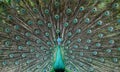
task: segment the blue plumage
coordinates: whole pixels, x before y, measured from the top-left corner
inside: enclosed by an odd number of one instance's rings
[[[105,0],[50,0],[0,0],[0,71],[3,72],[58,72],[119,72],[120,70],[120,18],[119,14],[120,10],[119,0],[110,0],[106,2]]]

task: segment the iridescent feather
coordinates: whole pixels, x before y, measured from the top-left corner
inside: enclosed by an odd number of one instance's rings
[[[119,17],[120,11],[119,0],[111,0],[105,4],[104,1],[100,0],[0,0],[0,71],[3,72],[120,72],[120,15]]]

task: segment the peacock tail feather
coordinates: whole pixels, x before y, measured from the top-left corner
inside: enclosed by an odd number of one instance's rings
[[[106,0],[0,0],[0,72],[120,72],[120,1],[118,0],[108,0],[105,2]]]

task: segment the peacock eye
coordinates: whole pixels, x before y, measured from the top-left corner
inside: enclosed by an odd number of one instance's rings
[[[103,63],[105,62],[105,59],[101,57],[99,60]]]
[[[42,42],[42,40],[41,39],[37,39],[36,42],[37,44],[41,44]]]
[[[84,56],[84,53],[82,52],[80,52],[80,56]]]
[[[68,39],[67,44],[70,44],[72,42],[69,40]],[[68,47],[67,46],[67,48],[68,48]]]
[[[48,28],[52,28],[53,24],[52,23],[48,23]]]
[[[85,21],[86,24],[89,24],[90,23],[90,19],[88,18],[86,18]]]
[[[10,33],[11,31],[12,30],[8,27],[4,29],[6,30],[5,31],[6,33]]]
[[[49,37],[49,33],[47,31],[45,34],[46,37]]]
[[[27,56],[24,52],[21,56],[24,58]]]
[[[79,43],[82,41],[81,38],[78,38],[77,41]]]
[[[48,40],[47,45],[49,45],[50,47],[51,43],[50,40],[49,42]]]
[[[111,6],[114,8],[118,8],[119,6],[119,4],[117,3],[115,3]]]
[[[19,65],[20,64],[19,61],[15,61],[15,65]]]
[[[114,44],[116,42],[113,40],[109,40],[110,45],[111,44]]]
[[[101,26],[103,23],[101,20],[97,22],[97,25]]]
[[[58,35],[60,33],[60,29],[57,29],[56,32]]]
[[[22,39],[21,38],[18,34],[16,37],[15,35],[15,39],[18,41]]]
[[[35,35],[40,35],[40,30],[39,29],[35,29],[34,32]]]
[[[69,51],[72,55],[73,51],[72,50]]]
[[[42,46],[41,45],[40,49],[43,50],[46,48]]]
[[[84,63],[81,62],[79,63],[80,67],[84,66]]]
[[[60,17],[57,13],[54,17],[57,21]]]
[[[40,56],[39,52],[38,54],[37,52],[35,56],[38,58]]]
[[[2,64],[2,65],[6,66],[4,65],[7,65],[7,61],[3,61]]]
[[[79,9],[80,12],[84,11],[84,7],[82,5]]]
[[[89,67],[89,71],[92,72],[95,70],[93,67]]]
[[[110,11],[106,11],[104,14],[105,16],[109,16],[110,15]]]
[[[87,31],[87,34],[91,34],[92,32],[91,28],[90,30],[89,28]]]
[[[32,20],[28,20],[27,23],[29,25],[33,25],[33,21]]]
[[[81,29],[76,29],[76,33],[78,34],[81,33]]]
[[[14,28],[15,30],[19,30],[20,28],[20,26],[19,25],[15,25]]]
[[[23,48],[22,44],[21,46],[20,44],[18,47],[18,50],[22,50]]]
[[[26,9],[21,9],[20,12],[21,14],[25,14],[26,13]]]
[[[69,23],[67,22],[65,22],[64,25],[64,27],[68,27]]]
[[[73,36],[72,35],[72,32],[68,32],[67,35],[69,37]]]
[[[100,44],[99,42],[95,44],[97,48],[98,47],[101,47],[101,42]]]
[[[45,23],[41,20],[38,20],[37,23],[38,26],[40,26],[44,24]]]
[[[86,44],[84,47],[85,50],[88,50],[89,48]]]
[[[71,14],[72,12],[73,11],[69,8],[66,10],[66,14]]]
[[[86,41],[87,43],[91,43],[93,41],[91,39],[87,39]]]
[[[109,28],[108,26],[108,31],[111,32],[113,32],[114,29],[111,25]]]
[[[9,40],[6,40],[4,43],[5,46],[8,47],[13,43]]]
[[[93,55],[97,55],[99,53],[97,51],[93,51],[92,53]]]
[[[56,1],[55,3],[55,7],[59,7],[60,5],[60,3]]]
[[[33,11],[34,13],[38,13],[38,9],[37,8],[33,8]]]
[[[73,45],[73,48],[78,48],[78,45]]]
[[[26,62],[28,65],[31,61],[32,60],[27,60]]]
[[[30,32],[26,32],[25,35],[26,37],[30,37],[31,35],[31,33]]]
[[[26,45],[30,46],[31,45],[31,41],[29,39],[27,42],[26,40]]]
[[[88,63],[89,62],[92,62],[93,61],[92,58],[87,58]]]
[[[14,19],[13,18],[13,16],[12,15],[8,15],[8,20]]]
[[[72,22],[73,24],[77,24],[78,23],[78,19],[76,18],[74,18]]]
[[[111,49],[107,49],[106,51],[107,53],[111,53],[113,51]]]
[[[116,63],[118,62],[118,58],[113,58],[113,62]]]
[[[92,10],[92,12],[97,12],[97,8],[95,6]]]
[[[49,9],[45,9],[44,13],[47,14],[49,14]]]
[[[103,38],[104,34],[101,33],[99,34],[98,35],[99,38]]]
[[[9,54],[9,57],[12,58],[14,57],[14,54]]]
[[[30,50],[31,53],[35,52],[35,50],[36,49],[32,48]]]

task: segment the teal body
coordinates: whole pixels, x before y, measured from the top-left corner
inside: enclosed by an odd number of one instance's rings
[[[61,48],[59,44],[57,47],[56,57],[54,65],[54,70],[66,69],[65,68],[65,67],[62,57],[61,49],[59,48]]]

